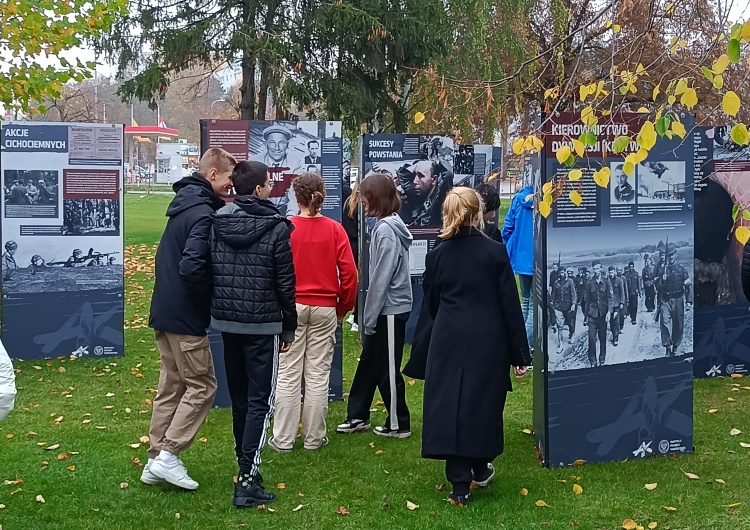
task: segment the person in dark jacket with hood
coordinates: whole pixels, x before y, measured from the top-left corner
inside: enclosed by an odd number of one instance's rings
[[[533,214],[534,199],[532,186],[525,186],[514,197],[507,213],[502,231],[502,236],[505,243],[514,273],[518,276],[521,294],[521,302],[527,338],[532,351],[534,347],[533,324],[533,297],[534,237],[534,223]]]
[[[744,246],[743,251],[743,256],[741,272],[741,277],[744,294],[747,300],[750,301],[750,242]]]
[[[199,484],[191,479],[178,456],[190,446],[212,406],[217,386],[207,332],[210,324],[211,276],[205,265],[210,256],[208,240],[212,214],[225,204],[221,197],[228,195],[232,187],[231,176],[236,160],[223,149],[211,148],[202,156],[198,172],[175,183],[173,187],[176,194],[166,213],[168,220],[155,257],[155,282],[151,302],[149,325],[154,329],[161,362],[158,390],[154,403],[149,435],[150,439],[149,458],[140,478],[143,483],[153,485],[165,481],[188,490],[195,490]]]
[[[445,460],[446,476],[453,487],[448,499],[453,505],[464,506],[468,503],[471,484],[481,487],[488,485],[496,473],[490,462],[504,451],[503,413],[507,392],[511,391],[510,369],[514,366],[518,375],[531,363],[513,271],[503,246],[491,240],[481,232],[482,213],[481,200],[476,192],[470,188],[458,187],[448,193],[443,206],[443,228],[440,235],[442,243],[426,255],[423,287],[430,314],[435,321],[430,342],[425,381],[422,450],[423,458]],[[464,267],[471,262],[475,267]]]
[[[294,339],[297,322],[295,299],[295,275],[290,239],[293,226],[268,199],[273,185],[266,165],[256,161],[244,161],[235,166],[232,178],[237,196],[234,201],[218,211],[214,217],[210,240],[214,290],[211,305],[212,326],[222,333],[227,381],[232,405],[233,428],[239,471],[233,502],[236,507],[251,507],[273,502],[277,496],[264,490],[260,473],[261,454],[267,441],[267,433],[274,410],[279,353],[288,351]]]

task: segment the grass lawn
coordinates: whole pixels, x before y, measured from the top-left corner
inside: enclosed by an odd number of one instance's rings
[[[645,527],[653,521],[662,529],[750,529],[750,458],[739,442],[750,442],[750,396],[744,380],[719,379],[695,382],[695,455],[549,470],[540,468],[534,455],[534,439],[521,431],[531,428],[532,397],[530,376],[516,385],[506,407],[506,453],[495,462],[499,476],[487,490],[473,493],[471,505],[462,511],[447,504],[442,463],[420,459],[422,382],[408,382],[407,395],[412,413],[414,437],[407,440],[383,440],[370,433],[342,436],[331,432],[331,445],[317,452],[297,450],[289,455],[265,451],[262,472],[267,485],[278,494],[279,500],[265,510],[235,510],[231,505],[235,467],[229,410],[213,410],[194,445],[183,457],[193,478],[202,484],[196,493],[185,493],[169,486],[148,487],[139,483],[140,463],[146,461],[146,446],[138,440],[148,433],[151,403],[158,380],[158,356],[151,331],[145,326],[152,283],[152,256],[165,222],[164,212],[170,196],[126,195],[127,299],[126,357],[107,362],[98,359],[25,361],[17,364],[19,393],[15,410],[0,426],[0,483],[0,525],[3,530],[74,529],[354,528],[359,529],[565,528],[616,529],[629,517]],[[358,357],[353,335],[345,340],[345,391],[350,383]],[[329,430],[345,416],[345,404],[331,403]],[[374,404],[373,424],[384,420],[383,406]],[[701,479],[689,480],[682,471],[697,474]],[[645,490],[645,483],[658,483],[654,491]],[[350,511],[347,516],[336,513],[341,505]],[[584,488],[579,496],[573,492],[574,483]],[[730,437],[734,427],[748,432]],[[411,512],[407,507],[407,500],[420,506]],[[534,505],[542,499],[548,507]]]

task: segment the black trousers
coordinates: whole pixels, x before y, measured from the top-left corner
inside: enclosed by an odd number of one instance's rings
[[[647,311],[652,312],[655,308],[655,301],[656,291],[654,285],[644,286],[645,304]]]
[[[597,357],[596,352],[597,338],[600,346],[600,357],[599,355],[600,364],[604,364],[606,357],[606,346],[607,326],[605,317],[596,318],[588,317],[588,355],[591,367],[596,366]]]
[[[381,315],[378,319],[374,335],[364,335],[362,351],[348,399],[348,418],[368,421],[376,387],[379,391],[388,413],[385,426],[395,430],[410,430],[410,416],[405,397],[405,385],[401,370],[406,324],[408,314],[401,315]]]
[[[481,459],[461,457],[453,457],[446,459],[445,472],[447,480],[452,484],[454,495],[466,495],[470,493],[470,488],[474,473],[484,471],[487,467],[488,461]]]
[[[261,463],[261,454],[267,440],[267,433],[274,410],[278,361],[279,341],[277,336],[248,335],[227,333],[222,333],[227,383],[232,405],[233,432],[235,440],[235,450],[240,472],[256,477]]]
[[[621,316],[624,310],[617,307],[610,313],[610,326],[612,333],[613,342],[618,340],[619,336],[622,326]]]
[[[639,298],[637,293],[633,293],[629,295],[628,306],[628,311],[631,322],[636,323],[638,304]]]

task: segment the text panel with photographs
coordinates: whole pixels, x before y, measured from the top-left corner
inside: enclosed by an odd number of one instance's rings
[[[742,245],[731,232],[737,216],[737,223],[747,224],[741,212],[735,205],[747,205],[750,201],[750,149],[735,144],[730,137],[730,126],[700,127],[695,129],[695,239],[695,352],[694,375],[699,378],[750,374],[750,304],[744,295],[741,281]]]
[[[121,230],[123,189],[123,129],[122,125],[8,122],[2,126],[2,239],[3,243],[2,274],[3,341],[12,356],[23,358],[70,356],[115,356],[124,354],[124,294],[123,239]]]
[[[425,255],[435,246],[442,224],[442,207],[445,197],[454,184],[454,144],[451,136],[408,134],[366,134],[362,136],[361,156],[363,180],[373,173],[384,173],[392,178],[400,196],[402,205],[399,215],[411,232],[413,240],[410,250],[410,268],[413,297],[413,306],[406,330],[406,342],[410,343],[413,337],[423,296],[421,284],[425,266]],[[364,244],[360,260],[362,284],[360,292],[366,294],[367,282],[368,245]],[[473,153],[470,174],[464,174],[463,180],[473,179]],[[374,227],[374,219],[368,218],[366,225],[368,231]]]
[[[574,113],[550,116],[546,125],[545,180],[559,196],[541,227],[544,249],[537,271],[543,289],[537,303],[540,356],[544,372],[534,383],[545,387],[547,431],[539,442],[546,465],[569,464],[576,460],[601,461],[692,451],[692,394],[694,247],[693,224],[693,138],[659,139],[647,158],[629,172],[623,157],[640,149],[634,140],[621,153],[613,153],[616,137],[636,137],[643,119],[637,114],[623,114],[601,119],[595,127],[598,141],[587,148],[586,156],[571,168],[559,163],[554,154],[561,145],[572,146],[571,139],[585,138],[587,128]],[[609,182],[603,188],[594,182],[593,173],[603,168],[610,170]],[[585,178],[573,181],[566,180],[570,169],[581,169]],[[660,413],[652,415],[641,412],[646,407],[659,407]],[[580,194],[581,205],[574,204],[569,194],[574,191]],[[693,126],[691,117],[680,117],[688,130]]]
[[[341,222],[344,180],[342,154],[342,122],[328,121],[283,121],[201,120],[201,156],[207,149],[215,147],[225,149],[239,161],[248,160],[260,161],[268,166],[273,188],[269,199],[284,217],[291,218],[300,212],[292,186],[293,178],[307,172],[317,173],[323,178],[326,188],[326,196],[321,209],[322,215]],[[341,326],[336,330],[336,341],[330,379],[329,400],[341,400],[343,396],[343,356]],[[212,330],[210,334],[211,347],[217,372],[223,371],[223,343],[219,332]],[[214,404],[219,407],[229,407],[231,403],[225,382],[219,377],[219,387]]]

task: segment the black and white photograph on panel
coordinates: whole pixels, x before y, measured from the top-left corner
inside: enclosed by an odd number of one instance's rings
[[[5,239],[2,261],[3,292],[7,294],[20,293],[70,292],[103,289],[115,289],[122,286],[123,278],[123,259],[120,238],[101,238],[92,245],[89,238],[72,238],[56,236],[28,238],[18,242],[13,239]]]
[[[635,179],[635,174],[629,177],[624,170],[624,163],[621,161],[610,163],[611,176],[610,181],[610,203],[612,206],[623,205],[630,205],[635,204]]]
[[[588,368],[684,355],[693,351],[693,282],[692,272],[693,252],[693,233],[684,226],[660,232],[618,230],[616,225],[605,228],[559,231],[548,243],[548,321],[547,334],[550,371]]]
[[[457,146],[455,150],[454,165],[454,176],[453,180],[454,186],[460,186],[473,187],[475,170],[474,149],[473,145],[462,144]]]
[[[5,170],[3,174],[4,198],[4,210],[6,218],[23,218],[42,217],[53,218],[58,216],[59,182],[59,172],[55,170]]]
[[[731,137],[731,125],[720,125],[722,126],[709,127],[706,132],[706,136],[713,140],[713,158],[721,160],[747,160],[750,156],[750,146],[741,146],[733,141]]]
[[[63,199],[63,235],[118,235],[120,231],[120,201],[115,199]]]
[[[653,161],[647,160],[637,165],[637,195],[639,204],[664,204],[685,203],[686,177],[685,161]]]

